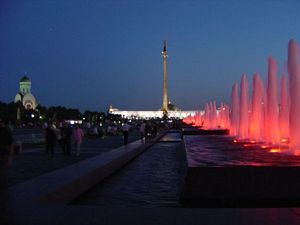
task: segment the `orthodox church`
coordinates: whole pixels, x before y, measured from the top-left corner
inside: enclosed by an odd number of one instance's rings
[[[37,105],[36,99],[35,98],[31,93],[31,83],[30,79],[26,76],[24,76],[20,79],[19,86],[19,93],[16,94],[14,101],[15,103],[20,101],[27,110],[36,109]]]

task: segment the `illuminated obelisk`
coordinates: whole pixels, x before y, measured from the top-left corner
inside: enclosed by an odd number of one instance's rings
[[[163,99],[162,110],[164,114],[164,116],[167,116],[168,110],[168,106],[167,89],[167,56],[166,45],[166,41],[164,41],[164,45],[162,54],[163,60]]]

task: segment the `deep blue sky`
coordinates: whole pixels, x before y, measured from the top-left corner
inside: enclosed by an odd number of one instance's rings
[[[18,89],[18,81],[25,71],[32,81],[32,91],[41,105],[64,105],[68,107],[77,107],[82,110],[106,110],[110,104],[120,109],[135,109],[154,110],[161,106],[162,98],[162,61],[161,54],[163,39],[168,41],[168,93],[171,101],[183,109],[199,109],[206,101],[213,100],[228,102],[232,84],[240,79],[242,72],[252,77],[253,72],[260,72],[265,80],[267,65],[267,57],[271,54],[279,63],[279,72],[283,70],[287,55],[287,46],[289,39],[293,38],[300,42],[300,1],[185,1],[101,0],[97,1],[31,0],[18,1],[14,0],[0,0],[0,100],[7,102],[12,101]]]

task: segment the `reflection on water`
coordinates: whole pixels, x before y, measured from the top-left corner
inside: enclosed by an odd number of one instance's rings
[[[146,206],[166,206],[175,207],[179,206],[179,197],[183,183],[186,170],[186,161],[182,143],[163,142],[155,145],[149,149],[121,171],[103,183],[98,185],[71,203],[74,204],[97,205],[123,205],[127,206],[131,205]]]
[[[293,155],[286,154],[282,154],[280,150],[273,148],[270,149],[260,146],[260,143],[236,143],[233,139],[228,136],[216,135],[208,135],[206,136],[197,135],[193,136],[185,136],[185,141],[188,163],[189,167],[212,166],[300,166],[300,157]]]

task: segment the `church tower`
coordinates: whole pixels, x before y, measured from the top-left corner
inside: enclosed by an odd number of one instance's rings
[[[36,109],[37,105],[36,99],[35,98],[31,93],[31,83],[30,79],[26,76],[24,76],[20,79],[19,86],[19,91],[16,95],[14,100],[15,104],[17,102],[21,102],[25,108],[25,109],[29,110],[33,110]]]
[[[167,89],[167,57],[168,57],[166,49],[166,41],[164,41],[163,52],[162,51],[163,63],[163,99],[162,110],[165,116],[166,115],[167,115],[168,110],[168,106]]]
[[[20,80],[19,85],[19,91],[23,96],[28,93],[31,93],[31,82],[29,78],[27,76],[23,76]]]

